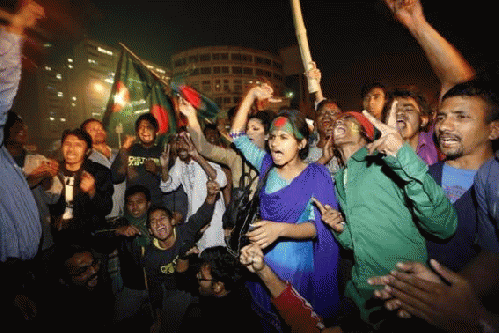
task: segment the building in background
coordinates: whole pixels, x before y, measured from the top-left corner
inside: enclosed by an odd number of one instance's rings
[[[39,66],[36,75],[37,106],[36,119],[32,119],[35,130],[31,135],[40,152],[46,152],[59,141],[64,130],[78,127],[86,119],[92,117],[101,119],[107,104],[121,50],[89,39],[85,39],[73,47],[70,54],[57,64]],[[269,52],[234,46],[212,46],[195,48],[175,54],[171,59],[171,70],[151,63],[144,59],[145,65],[167,82],[171,79],[180,79],[210,98],[224,111],[239,104],[249,86],[258,81],[269,80],[276,91],[275,95],[283,97],[282,103],[270,105],[275,112],[282,107],[301,108],[303,86],[287,82],[294,76],[300,80],[301,70],[292,70],[296,52],[282,52],[282,57]]]
[[[111,87],[114,81],[114,77],[121,50],[89,39],[85,39],[74,47],[71,54],[63,58],[63,62],[55,65],[45,65],[38,68],[37,78],[38,104],[37,118],[38,124],[36,133],[32,133],[34,141],[40,146],[40,150],[48,150],[54,142],[60,139],[64,130],[79,127],[84,120],[91,117],[101,119],[109,99]],[[169,70],[145,61],[146,65],[160,76],[164,78],[169,76]]]
[[[222,110],[226,111],[241,102],[244,93],[249,86],[262,79],[270,81],[276,91],[277,97],[286,95],[285,80],[283,69],[283,63],[280,57],[269,52],[234,46],[210,46],[195,48],[174,54],[171,59],[172,69],[172,78],[183,80],[188,84],[210,98],[219,105]],[[285,98],[282,104],[273,106],[277,109],[282,106],[289,106],[289,99]]]

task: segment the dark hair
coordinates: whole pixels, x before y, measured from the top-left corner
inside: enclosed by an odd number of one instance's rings
[[[284,117],[288,119],[291,123],[294,129],[296,129],[303,137],[307,142],[306,146],[299,151],[299,159],[304,160],[307,158],[309,150],[309,146],[308,144],[310,132],[309,128],[304,116],[300,112],[296,110],[283,110],[277,114],[276,118],[280,117]]]
[[[138,184],[129,187],[126,189],[124,194],[125,202],[126,202],[129,197],[137,193],[144,193],[146,198],[146,201],[150,202],[151,200],[151,195],[149,189],[142,185]]]
[[[223,282],[226,290],[230,291],[235,289],[242,280],[242,278],[246,272],[244,267],[240,264],[239,260],[230,254],[225,246],[216,246],[205,249],[200,255],[200,261],[201,259],[200,267],[206,265],[210,267],[212,278],[215,281]]]
[[[374,81],[376,82],[370,82],[363,85],[361,89],[361,98],[364,99],[369,92],[370,91],[375,88],[379,88],[383,90],[385,92],[385,96],[388,92],[388,88],[382,83],[378,81]]]
[[[499,120],[499,97],[497,91],[492,81],[480,80],[477,79],[461,83],[456,85],[447,92],[442,98],[442,102],[446,99],[452,97],[479,97],[486,105],[486,122],[489,123],[493,121]]]
[[[158,122],[152,113],[144,113],[138,117],[135,123],[135,130],[137,133],[139,125],[142,120],[146,120],[147,121],[154,127],[156,133],[159,129],[159,125]]]
[[[48,252],[48,267],[50,271],[55,272],[58,276],[60,278],[66,279],[70,277],[70,273],[67,271],[66,262],[74,256],[75,254],[79,253],[90,252],[95,259],[95,253],[92,248],[86,245],[81,244],[62,243],[54,246],[52,254]]]
[[[62,135],[61,141],[61,145],[69,135],[73,135],[75,136],[79,139],[84,141],[87,143],[87,147],[89,150],[92,146],[92,140],[88,133],[79,128],[75,128],[77,129],[69,130],[65,130]]]
[[[260,110],[262,111],[259,111],[255,114],[249,116],[249,119],[259,119],[264,127],[264,133],[268,135],[272,122],[272,121],[275,117],[275,113],[271,111],[266,111]]]
[[[390,109],[395,98],[399,97],[404,98],[413,98],[416,102],[418,106],[420,112],[420,116],[426,116],[429,120],[425,126],[421,127],[422,130],[426,131],[431,124],[432,111],[426,99],[422,93],[416,88],[412,86],[407,87],[400,87],[393,90],[390,94],[383,108],[381,118],[382,122],[386,122],[388,115]]]
[[[13,111],[8,111],[7,113],[7,117],[6,122],[4,128],[4,141],[6,142],[10,140],[10,130],[15,124],[19,122],[24,123],[22,118],[16,113]]]
[[[85,128],[89,123],[93,122],[97,122],[101,124],[102,125],[103,125],[102,121],[101,121],[96,118],[90,118],[86,119],[80,126],[80,130],[81,129],[86,132],[86,128]]]
[[[150,215],[154,212],[159,210],[165,212],[167,215],[170,221],[173,219],[173,215],[171,211],[167,208],[163,206],[157,205],[152,205],[147,211],[146,228],[150,228]]]

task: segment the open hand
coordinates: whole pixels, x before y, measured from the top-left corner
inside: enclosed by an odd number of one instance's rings
[[[178,109],[180,113],[184,115],[188,120],[192,117],[197,117],[197,112],[193,105],[188,102],[187,100],[182,97],[178,97]]]
[[[377,295],[381,298],[393,297],[384,305],[390,309],[399,309],[399,316],[406,317],[413,315],[419,317],[436,326],[452,331],[462,331],[463,326],[474,326],[478,324],[479,314],[483,309],[468,281],[461,276],[440,265],[435,259],[429,262],[433,268],[434,272],[422,264],[410,262],[396,265],[398,269],[386,277],[369,279],[368,283],[373,285],[381,283],[386,286],[382,293]]]

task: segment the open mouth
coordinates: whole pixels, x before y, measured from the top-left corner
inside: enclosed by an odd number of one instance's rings
[[[184,149],[180,149],[178,152],[179,157],[184,158],[185,158],[189,155],[188,151]]]
[[[346,127],[345,127],[342,125],[338,125],[334,128],[334,132],[333,133],[335,138],[344,136],[346,132]]]
[[[405,129],[406,128],[406,124],[405,119],[399,119],[401,118],[397,119],[396,120],[396,126],[399,131],[401,131]]]
[[[283,152],[279,150],[273,150],[272,149],[271,154],[274,160],[277,159],[278,159],[284,156]]]
[[[460,143],[461,141],[461,139],[457,136],[449,134],[444,134],[446,135],[440,135],[439,138],[439,142],[441,146],[449,146]]]

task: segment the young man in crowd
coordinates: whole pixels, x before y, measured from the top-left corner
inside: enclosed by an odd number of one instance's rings
[[[62,184],[62,188],[48,190],[53,193],[58,193],[59,197],[58,201],[50,207],[51,211],[54,242],[90,242],[92,232],[105,226],[105,216],[112,210],[112,195],[114,190],[109,169],[87,159],[92,143],[90,136],[79,128],[64,132],[61,140],[62,144],[61,149],[63,158],[58,175]]]
[[[436,117],[435,132],[439,148],[445,156],[445,160],[430,167],[430,172],[437,182],[442,184],[447,195],[456,208],[459,220],[456,234],[448,240],[430,240],[427,245],[430,258],[436,259],[441,264],[459,273],[458,278],[450,280],[446,278],[447,284],[437,284],[436,288],[420,288],[425,282],[415,269],[405,268],[405,264],[400,264],[408,278],[420,287],[419,291],[412,290],[411,297],[392,300],[388,303],[390,308],[396,308],[400,306],[410,314],[423,318],[432,323],[437,323],[439,316],[447,314],[457,304],[455,300],[446,304],[450,300],[445,296],[452,295],[460,297],[466,294],[462,283],[469,284],[480,299],[494,293],[499,282],[494,273],[499,266],[498,241],[490,220],[476,218],[475,187],[474,180],[478,170],[493,159],[492,141],[499,137],[499,100],[493,84],[478,79],[462,83],[458,80],[473,72],[462,57],[427,22],[421,19],[421,3],[400,4],[393,1],[386,1],[393,11],[413,20],[411,31],[420,44],[435,68],[447,69],[450,64],[458,65],[453,70],[444,71],[457,81],[455,86],[444,86],[442,90],[443,98]],[[397,283],[397,288],[408,295],[411,285]],[[425,302],[415,302],[415,298],[423,299],[427,290],[435,297],[427,298]],[[392,296],[399,297],[393,287],[388,294],[381,294],[385,298]],[[491,198],[482,197],[482,202]],[[434,310],[427,312],[428,306]],[[480,195],[485,194],[480,189]]]
[[[147,290],[144,272],[142,266],[135,260],[132,248],[144,248],[150,243],[152,239],[146,226],[147,222],[147,211],[151,204],[151,197],[149,191],[145,186],[139,185],[134,185],[125,190],[125,215],[120,221],[122,225],[115,232],[117,236],[121,236],[118,240],[119,276],[122,281],[122,289],[117,293],[114,311],[114,321],[117,323],[141,324],[151,319],[149,296]]]
[[[488,221],[476,221],[477,207],[475,201],[475,188],[473,184],[478,169],[486,162],[493,157],[492,140],[499,138],[499,98],[489,87],[487,83],[476,81],[471,81],[457,85],[446,93],[438,110],[435,131],[439,148],[446,158],[445,162],[438,163],[430,168],[430,173],[443,188],[448,198],[453,202],[458,214],[459,222],[455,236],[446,241],[442,241],[431,239],[428,243],[429,256],[443,265],[457,272],[462,271],[481,251],[499,253],[499,244],[493,227]]]
[[[110,169],[118,154],[118,150],[110,147],[107,143],[107,133],[101,121],[95,118],[89,118],[81,124],[80,128],[90,136],[92,140],[92,149],[87,159],[100,164]],[[110,213],[106,217],[106,219],[115,219],[122,216],[124,211],[124,193],[126,185],[126,181],[118,184],[114,184],[114,192],[112,197],[113,207]]]
[[[380,82],[373,82],[367,84],[363,86],[361,90],[362,104],[363,110],[367,111],[377,119],[381,119],[383,110],[389,97],[389,90],[385,85]]]
[[[243,327],[246,332],[270,332],[262,326],[260,318],[251,306],[251,297],[244,284],[245,270],[243,266],[239,264],[238,260],[229,253],[226,247],[217,246],[205,249],[200,255],[200,261],[197,276],[199,295],[199,302],[192,305],[186,315],[181,332],[195,332],[206,328],[215,330],[219,332],[232,332]],[[229,319],[237,317],[237,322]]]
[[[387,102],[384,111],[385,115],[395,102],[396,104],[396,126],[403,138],[426,164],[431,165],[439,161],[439,152],[433,140],[433,133],[432,129],[433,117],[430,107],[426,101],[425,97],[413,88],[398,88],[391,92],[391,97]]]
[[[45,283],[40,290],[40,296],[37,316],[39,325],[38,329],[59,333],[66,332],[70,326],[72,332],[110,332],[112,327],[113,294],[100,261],[95,253],[90,247],[83,245],[65,244],[63,245],[56,245],[55,249],[47,258],[47,275],[43,278]]]
[[[139,184],[146,186],[150,190],[152,203],[156,205],[163,205],[162,193],[160,189],[161,171],[159,159],[163,150],[155,144],[156,138],[156,134],[159,128],[158,122],[151,113],[144,113],[136,120],[135,127],[138,143],[133,142],[137,139],[133,136],[127,136],[124,141],[122,148],[120,149],[117,157],[111,166],[111,170],[114,184],[121,183],[126,180],[127,187]]]
[[[429,170],[437,183],[442,185],[447,196],[455,206],[459,222],[455,236],[445,241],[430,238],[428,245],[429,256],[452,270],[461,271],[481,250],[498,251],[499,247],[494,235],[490,234],[486,225],[476,223],[476,206],[474,202],[474,192],[473,181],[477,170],[493,156],[492,141],[499,136],[498,127],[497,95],[489,84],[478,81],[464,83],[474,78],[475,72],[458,51],[426,21],[420,1],[405,1],[385,0],[389,8],[394,14],[395,18],[405,26],[421,47],[441,83],[440,95],[442,100],[437,113],[434,132],[439,150],[445,157],[445,161],[432,165]]]
[[[385,0],[388,7],[393,13],[394,17],[407,29],[420,45],[440,83],[440,98],[456,84],[470,80],[475,74],[474,70],[463,58],[460,53],[439,34],[426,20],[420,1],[405,1]],[[431,165],[439,160],[439,153],[433,141],[433,120],[432,113],[423,95],[411,88],[401,88],[395,90],[388,100],[384,109],[385,116],[394,101],[397,102],[397,127],[404,138],[417,153],[427,164]]]
[[[178,289],[176,273],[184,273],[188,266],[185,255],[194,245],[199,237],[199,231],[212,220],[213,211],[219,195],[220,187],[215,181],[210,180],[205,183],[207,195],[204,202],[195,213],[191,215],[186,223],[173,227],[172,223],[173,215],[168,209],[160,206],[153,206],[148,210],[147,227],[152,239],[150,243],[143,247],[133,243],[129,243],[129,250],[136,263],[143,267],[146,275],[148,290],[155,317],[154,329],[158,329],[162,332],[178,332],[184,314],[193,297],[184,291]]]
[[[161,191],[166,192],[175,191],[181,184],[188,197],[188,202],[189,206],[187,219],[198,210],[200,206],[204,203],[207,193],[205,184],[210,179],[214,180],[222,187],[226,186],[227,180],[225,174],[222,169],[218,164],[208,161],[199,153],[186,132],[182,132],[176,136],[175,144],[177,157],[173,166],[168,171],[169,157],[167,153],[163,154],[161,160],[162,172]],[[225,245],[222,217],[225,210],[225,205],[221,196],[215,204],[215,208],[210,225],[205,231],[197,246],[200,252],[209,247],[220,245]]]
[[[380,313],[380,307],[369,307],[370,300],[373,296],[373,287],[368,285],[366,280],[371,277],[390,272],[401,259],[425,262],[427,257],[425,241],[420,232],[420,228],[431,234],[444,239],[453,235],[457,224],[457,219],[454,209],[442,190],[427,173],[427,165],[421,161],[395,128],[395,109],[391,110],[389,126],[382,123],[368,113],[344,112],[334,126],[334,142],[344,161],[344,166],[336,175],[336,193],[347,223],[342,223],[342,216],[329,207],[323,207],[321,203],[316,202],[322,213],[322,220],[330,225],[336,238],[344,247],[353,251],[354,263],[351,281],[347,283],[345,296],[352,301],[359,310],[362,320],[370,327],[379,328],[386,317],[376,318]],[[375,141],[376,132],[373,123],[382,135]]]

